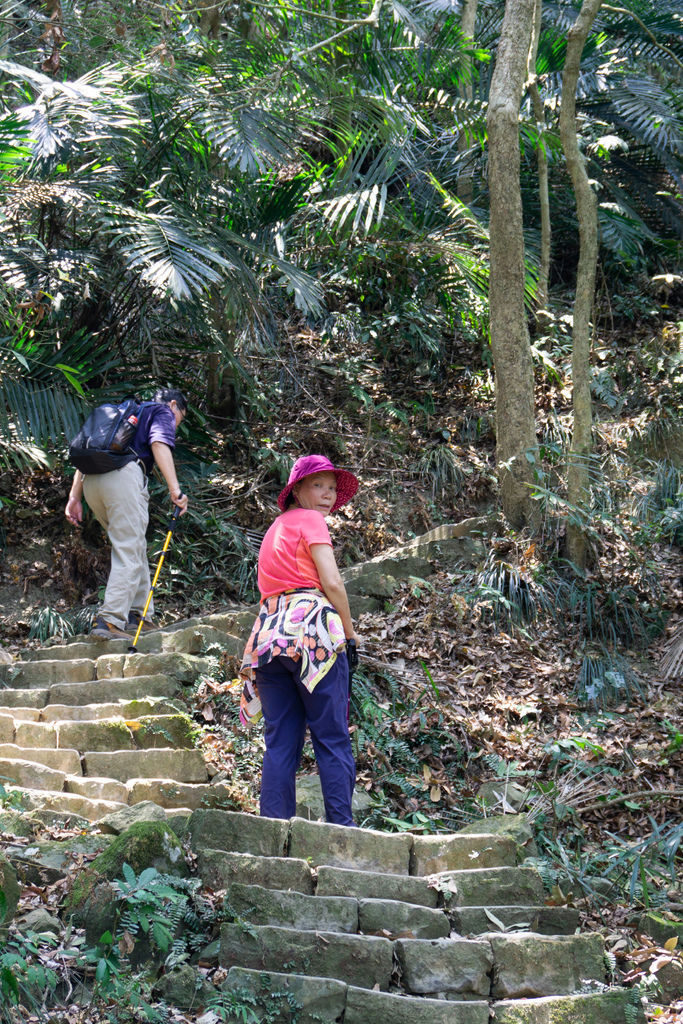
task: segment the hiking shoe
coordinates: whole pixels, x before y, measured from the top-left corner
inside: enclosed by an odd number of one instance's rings
[[[131,610],[129,614],[126,629],[134,636],[137,631],[140,622],[141,616],[139,612]],[[146,620],[143,623],[140,635],[145,635],[151,632],[156,631],[160,628],[157,624],[152,621]]]
[[[104,619],[102,616],[97,616],[94,621],[90,633],[91,636],[110,639],[124,639],[130,642],[130,635],[118,627]]]

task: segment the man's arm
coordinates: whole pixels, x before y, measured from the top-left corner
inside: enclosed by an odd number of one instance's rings
[[[83,515],[82,503],[83,487],[83,475],[80,470],[76,470],[71,489],[65,510],[65,515],[68,520],[75,525],[82,523]]]
[[[172,502],[181,509],[181,516],[186,512],[188,505],[188,496],[182,493],[178,482],[171,447],[159,441],[151,441],[151,448],[154,459],[167,484]]]

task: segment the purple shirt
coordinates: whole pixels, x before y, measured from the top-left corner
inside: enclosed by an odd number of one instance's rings
[[[161,403],[150,403],[143,406],[139,416],[137,430],[132,443],[132,447],[144,463],[149,474],[155,465],[151,447],[152,442],[162,442],[172,449],[175,447],[175,440],[176,428],[175,417],[169,406]]]

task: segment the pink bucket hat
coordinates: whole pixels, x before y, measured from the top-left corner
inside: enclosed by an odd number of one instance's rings
[[[353,474],[348,471],[335,468],[329,459],[322,455],[314,454],[300,457],[293,465],[287,484],[278,497],[277,503],[281,510],[285,511],[287,507],[287,500],[294,486],[306,476],[325,471],[334,473],[337,481],[337,495],[336,500],[330,511],[331,513],[336,511],[353,497],[359,486],[359,481]]]

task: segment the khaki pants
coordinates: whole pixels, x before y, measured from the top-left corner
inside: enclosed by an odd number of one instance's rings
[[[85,476],[83,488],[86,501],[107,534],[111,545],[111,567],[103,604],[98,612],[105,620],[120,628],[125,628],[131,609],[142,613],[151,585],[147,555],[146,532],[149,516],[148,509],[149,497],[145,473],[138,463],[129,463],[120,469],[103,474]],[[148,611],[148,618],[154,613],[152,602]]]

